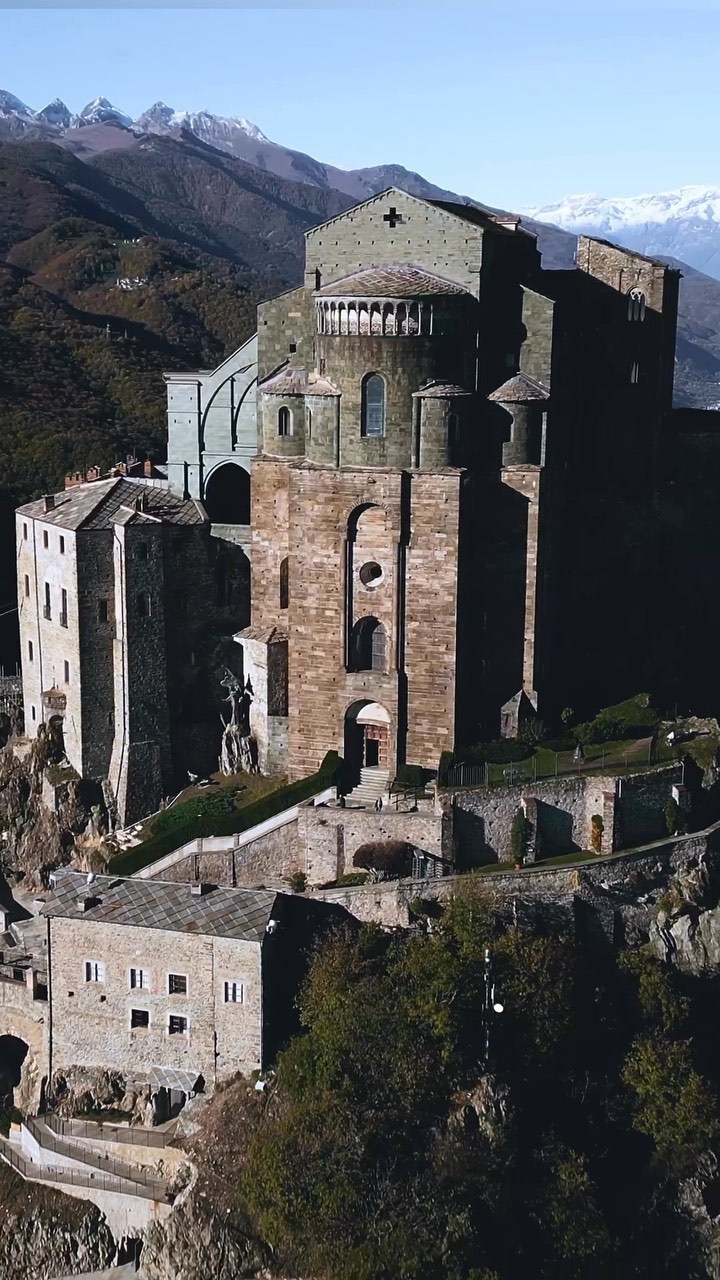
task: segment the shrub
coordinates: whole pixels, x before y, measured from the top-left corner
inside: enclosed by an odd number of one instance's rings
[[[380,840],[365,843],[357,849],[353,858],[353,866],[389,876],[401,876],[410,873],[412,862],[412,845],[402,840]]]
[[[534,753],[534,747],[526,742],[516,739],[505,738],[485,743],[481,743],[469,748],[458,754],[457,759],[470,764],[492,763],[497,764],[506,764],[530,758]]]
[[[438,919],[443,915],[444,909],[443,904],[434,898],[424,898],[417,896],[412,899],[408,905],[409,917],[416,920],[424,918],[429,919]]]
[[[294,871],[287,879],[290,888],[293,893],[303,893],[307,885],[307,877],[305,873],[301,871]]]
[[[425,788],[426,784],[434,775],[433,771],[424,768],[418,765],[404,764],[398,769],[395,781],[401,786],[410,789],[416,789],[421,790]]]
[[[665,806],[664,813],[667,830],[669,835],[675,835],[679,828],[680,816],[680,811],[678,803],[674,798],[670,798]]]
[[[449,751],[443,751],[440,756],[438,771],[438,782],[441,787],[448,785],[448,779],[449,771],[455,762],[455,757],[453,752]]]
[[[575,713],[572,707],[564,707],[560,714],[560,719],[563,726],[566,730],[570,727],[575,717]]]
[[[515,864],[522,864],[525,857],[530,831],[530,824],[523,811],[520,807],[514,816],[511,828],[511,850]]]
[[[590,842],[592,850],[597,854],[601,854],[602,844],[602,838],[604,831],[604,822],[601,815],[596,814],[591,817],[590,830]]]

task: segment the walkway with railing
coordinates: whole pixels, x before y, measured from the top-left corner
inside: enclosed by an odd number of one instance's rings
[[[167,1181],[159,1176],[156,1170],[121,1160],[82,1144],[86,1140],[101,1138],[116,1142],[115,1132],[121,1132],[122,1126],[108,1126],[111,1132],[103,1132],[105,1127],[92,1122],[64,1121],[52,1115],[41,1117],[27,1117],[23,1123],[26,1132],[42,1152],[53,1154],[73,1162],[76,1166],[46,1164],[33,1160],[22,1145],[22,1137],[17,1142],[0,1136],[0,1156],[26,1179],[70,1185],[140,1197],[158,1202],[171,1201]],[[166,1133],[156,1135],[150,1130],[127,1126],[128,1136],[118,1140],[163,1148],[170,1139]]]
[[[460,763],[450,767],[442,786],[449,788],[497,787],[515,785],[560,777],[568,778],[607,773],[615,775],[633,772],[642,772],[670,766],[678,761],[678,752],[662,742],[650,737],[629,742],[625,745],[612,744],[587,749],[597,753],[579,758],[569,752],[553,752],[541,746],[537,753],[523,760],[501,764],[492,762],[478,763]]]

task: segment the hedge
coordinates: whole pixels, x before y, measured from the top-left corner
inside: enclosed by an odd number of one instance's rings
[[[343,763],[336,751],[327,752],[318,772],[273,791],[238,809],[234,797],[226,792],[208,796],[188,798],[163,811],[153,819],[150,835],[140,843],[111,860],[110,869],[114,874],[129,875],[189,842],[202,837],[238,834],[313,796],[318,791],[336,782]]]

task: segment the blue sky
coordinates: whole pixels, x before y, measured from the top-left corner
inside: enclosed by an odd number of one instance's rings
[[[521,3],[417,4],[346,6],[251,8],[3,8],[0,1],[0,85],[36,108],[58,95],[75,111],[100,93],[134,116],[160,98],[176,108],[201,108],[249,117],[272,139],[346,168],[396,161],[442,185],[508,209],[549,202],[568,193],[634,194],[694,183],[720,184],[717,131],[720,114],[720,0],[682,9],[659,0],[607,0],[601,9],[579,2],[544,6]]]

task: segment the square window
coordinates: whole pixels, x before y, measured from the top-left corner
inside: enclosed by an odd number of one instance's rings
[[[150,985],[150,976],[149,971],[139,968],[134,967],[130,969],[130,985],[131,989],[149,989]]]
[[[43,530],[43,547],[47,549],[49,545],[49,535],[47,530]]]
[[[131,1017],[130,1021],[131,1029],[140,1029],[149,1027],[150,1019],[149,1011],[140,1009],[131,1009]]]
[[[187,995],[188,991],[188,980],[186,975],[181,975],[172,973],[168,975],[168,991],[170,995]]]
[[[170,1014],[168,1021],[168,1035],[186,1035],[188,1023],[186,1017],[183,1016]]]
[[[105,967],[103,962],[91,961],[85,961],[85,981],[101,983],[105,981]]]
[[[236,981],[226,981],[224,984],[224,997],[225,1003],[244,1003],[244,986],[242,982]]]
[[[65,554],[65,539],[63,535],[59,535],[59,549],[61,554]]]

